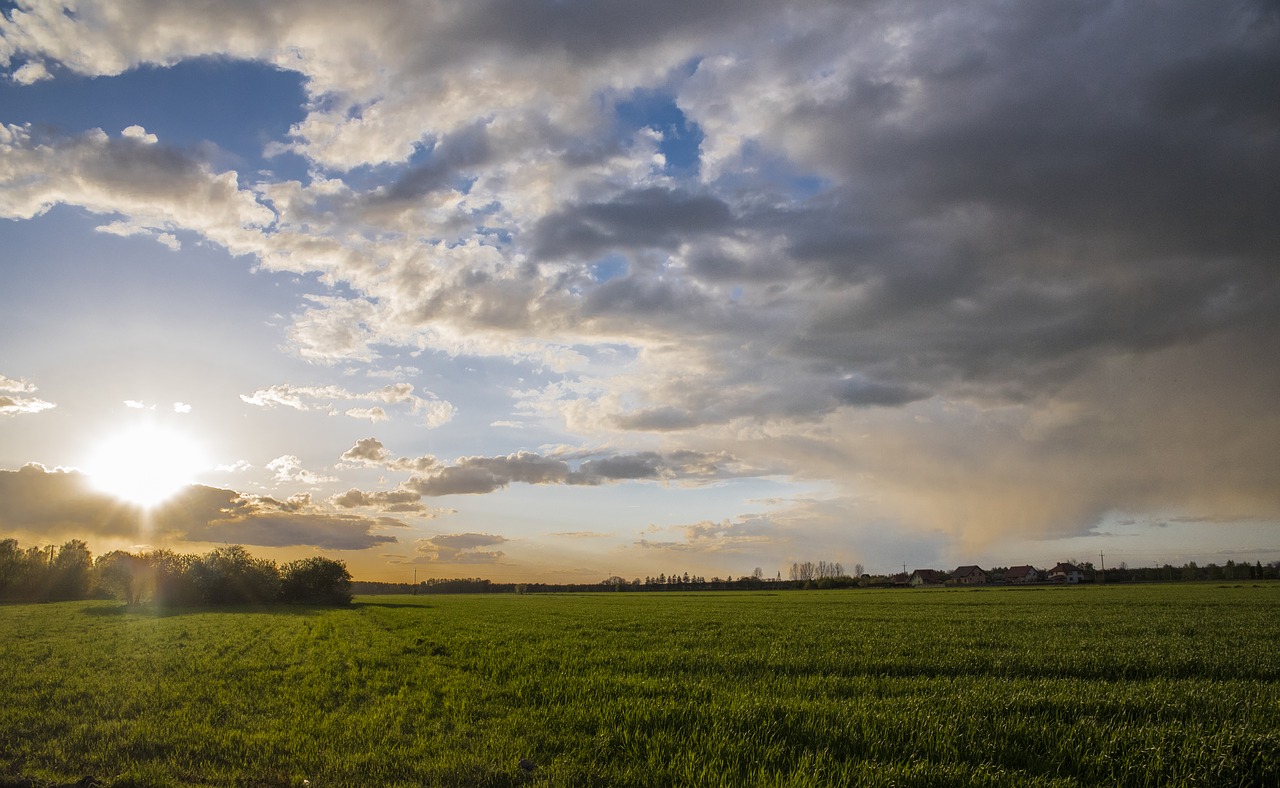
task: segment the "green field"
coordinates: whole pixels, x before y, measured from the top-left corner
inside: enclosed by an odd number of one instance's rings
[[[515,596],[362,597],[350,608],[131,610],[111,601],[0,606],[0,786],[93,778],[103,785],[599,785],[604,786],[743,785],[1280,786],[1280,583],[1029,589]]]

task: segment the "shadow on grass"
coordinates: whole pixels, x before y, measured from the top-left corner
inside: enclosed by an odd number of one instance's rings
[[[354,601],[351,606],[356,607],[406,608],[421,609],[427,609],[433,606],[429,603],[425,602],[419,603],[404,602],[384,601]]]
[[[164,618],[183,615],[216,613],[235,614],[288,614],[300,616],[318,615],[325,612],[337,610],[351,610],[357,608],[357,604],[340,606],[279,604],[273,605],[245,604],[211,605],[194,605],[190,606],[142,604],[126,605],[97,605],[85,607],[83,613],[89,616],[106,618],[131,616],[153,618]]]

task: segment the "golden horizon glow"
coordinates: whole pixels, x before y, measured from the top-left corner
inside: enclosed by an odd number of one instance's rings
[[[203,448],[187,434],[171,428],[150,424],[129,427],[111,435],[97,445],[84,469],[93,486],[100,491],[144,508],[151,508],[172,497],[194,481],[194,476],[206,466]]]

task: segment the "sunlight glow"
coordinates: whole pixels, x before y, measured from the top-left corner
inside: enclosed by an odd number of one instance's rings
[[[199,445],[188,436],[178,431],[150,424],[129,427],[98,444],[85,469],[93,485],[103,492],[143,507],[150,508],[168,499],[193,482],[195,474],[206,466],[204,453]]]

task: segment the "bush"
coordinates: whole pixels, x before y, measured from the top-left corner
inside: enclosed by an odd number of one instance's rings
[[[312,557],[291,562],[285,565],[282,570],[281,593],[282,601],[293,603],[338,605],[347,604],[352,600],[351,585],[351,576],[343,562],[321,557]]]
[[[243,546],[233,545],[216,549],[194,561],[188,571],[200,593],[201,601],[206,604],[269,603],[279,600],[281,577],[274,561],[252,557]]]

